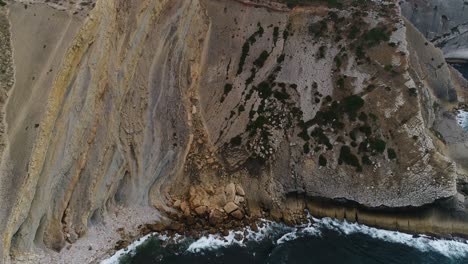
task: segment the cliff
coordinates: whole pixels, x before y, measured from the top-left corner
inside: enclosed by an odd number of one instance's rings
[[[401,3],[403,15],[407,17],[424,35],[438,47],[442,49],[448,59],[460,61],[468,61],[468,6],[464,0],[452,0],[448,1],[440,0],[408,0]]]
[[[425,205],[457,194],[456,180],[465,173],[452,158],[442,131],[436,130],[441,115],[464,98],[463,81],[445,62],[443,54],[403,18],[399,6],[392,2],[366,2],[353,6],[347,0],[342,7],[314,3],[293,8],[268,1],[186,0],[99,0],[95,2],[47,1],[10,2],[2,11],[2,49],[6,58],[1,76],[3,109],[1,137],[3,142],[0,179],[0,260],[38,263],[90,262],[103,256],[103,250],[87,250],[91,245],[116,243],[119,227],[135,230],[137,225],[158,220],[160,211],[180,219],[207,218],[211,223],[264,216],[291,221],[304,209],[301,196],[351,200],[368,207],[404,207]],[[456,120],[448,118],[443,121],[456,127]]]

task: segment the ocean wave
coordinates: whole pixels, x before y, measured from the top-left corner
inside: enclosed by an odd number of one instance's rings
[[[273,244],[279,245],[287,243],[303,237],[321,237],[325,231],[334,231],[340,235],[347,236],[357,234],[365,235],[373,239],[381,240],[386,242],[400,244],[417,249],[422,252],[433,252],[438,253],[449,258],[459,258],[468,256],[468,241],[464,240],[456,240],[436,239],[432,237],[424,235],[415,236],[405,233],[374,228],[361,224],[344,221],[328,218],[317,219],[310,216],[308,223],[291,227],[283,224],[265,220],[261,220],[258,225],[258,229],[254,231],[250,226],[238,231],[230,231],[228,235],[224,236],[220,234],[212,234],[204,236],[194,241],[182,236],[172,238],[155,234],[146,236],[138,241],[134,243],[124,250],[120,250],[110,258],[100,263],[103,264],[116,264],[123,255],[130,254],[145,241],[151,237],[155,237],[160,240],[171,241],[176,244],[184,242],[185,253],[201,253],[234,246],[246,247],[251,243],[259,243],[266,240],[271,240]]]
[[[329,218],[324,218],[322,219],[314,219],[317,226],[321,229],[333,230],[344,235],[359,234],[363,234],[375,239],[382,240],[388,242],[402,244],[419,250],[423,252],[435,252],[450,258],[456,258],[468,256],[468,245],[466,240],[459,240],[461,241],[454,240],[438,239],[424,235],[420,235],[416,237],[410,234],[394,231],[379,229],[356,223],[350,223],[346,221],[340,221]]]

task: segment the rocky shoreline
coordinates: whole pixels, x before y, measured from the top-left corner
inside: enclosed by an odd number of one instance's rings
[[[250,215],[248,207],[243,208],[245,214],[242,219],[238,219],[232,215],[224,215],[221,219],[212,213],[197,214],[194,210],[192,214],[186,214],[190,207],[178,206],[179,210],[169,214],[165,220],[139,226],[139,236],[123,238],[116,243],[114,247],[115,251],[128,248],[133,241],[138,241],[142,238],[152,233],[168,237],[173,240],[178,236],[188,237],[194,239],[198,239],[204,236],[219,234],[226,236],[232,231],[245,231],[247,227],[253,232],[257,232],[262,226],[261,219],[284,223],[289,226],[304,224],[311,221],[310,215],[316,218],[324,218],[328,217],[352,223],[357,223],[372,227],[412,234],[416,237],[423,235],[428,235],[435,238],[447,239],[468,238],[468,213],[459,206],[460,201],[455,197],[439,200],[432,204],[420,207],[388,208],[389,207],[370,208],[351,201],[318,197],[307,197],[297,194],[287,198],[303,205],[302,212],[295,212],[294,219],[280,218],[274,213],[263,211],[261,217]],[[237,234],[234,238],[239,241],[247,239],[247,233]]]

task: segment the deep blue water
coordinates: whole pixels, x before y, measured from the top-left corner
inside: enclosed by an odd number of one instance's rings
[[[216,263],[236,264],[259,263],[284,264],[319,263],[384,264],[407,264],[418,263],[431,264],[468,263],[468,245],[465,240],[456,241],[446,240],[439,240],[423,236],[417,236],[396,232],[376,229],[361,225],[342,222],[330,219],[323,219],[311,224],[294,228],[272,223],[256,233],[250,232],[248,241],[239,242],[233,238],[233,234],[227,237],[213,236],[197,240],[185,239],[171,245],[163,246],[165,239],[155,238],[149,239],[129,255],[124,256],[114,263],[140,264],[145,263],[170,263],[174,264],[191,263],[195,264]]]
[[[468,79],[468,64],[452,64],[452,66],[462,73],[463,76],[467,79]]]

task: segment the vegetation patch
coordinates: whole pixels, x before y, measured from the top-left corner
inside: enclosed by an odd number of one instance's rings
[[[342,146],[340,151],[339,162],[338,160],[339,164],[340,164],[344,163],[351,166],[356,167],[357,170],[360,171],[362,170],[359,160],[352,152],[350,147],[348,146]]]
[[[257,37],[262,37],[264,30],[260,23],[258,23],[258,30],[251,35],[246,41],[243,45],[242,49],[242,53],[239,62],[237,74],[238,75],[242,73],[244,64],[247,57],[249,54],[251,44],[252,46],[256,41]]]
[[[385,28],[381,27],[375,27],[370,30],[363,35],[363,39],[365,43],[366,43],[368,47],[372,47],[377,45],[381,43],[379,42],[385,41],[387,41],[386,42],[390,40],[390,34]]]
[[[322,155],[320,155],[319,158],[319,165],[323,167],[327,166],[327,159]]]
[[[239,135],[235,137],[230,140],[231,145],[236,146],[240,146],[242,143],[242,137]]]
[[[254,65],[258,67],[258,68],[262,68],[263,67],[265,62],[269,56],[269,53],[267,51],[263,51],[259,56],[254,62]]]
[[[394,149],[390,148],[387,149],[388,158],[392,160],[397,158],[397,155]]]

